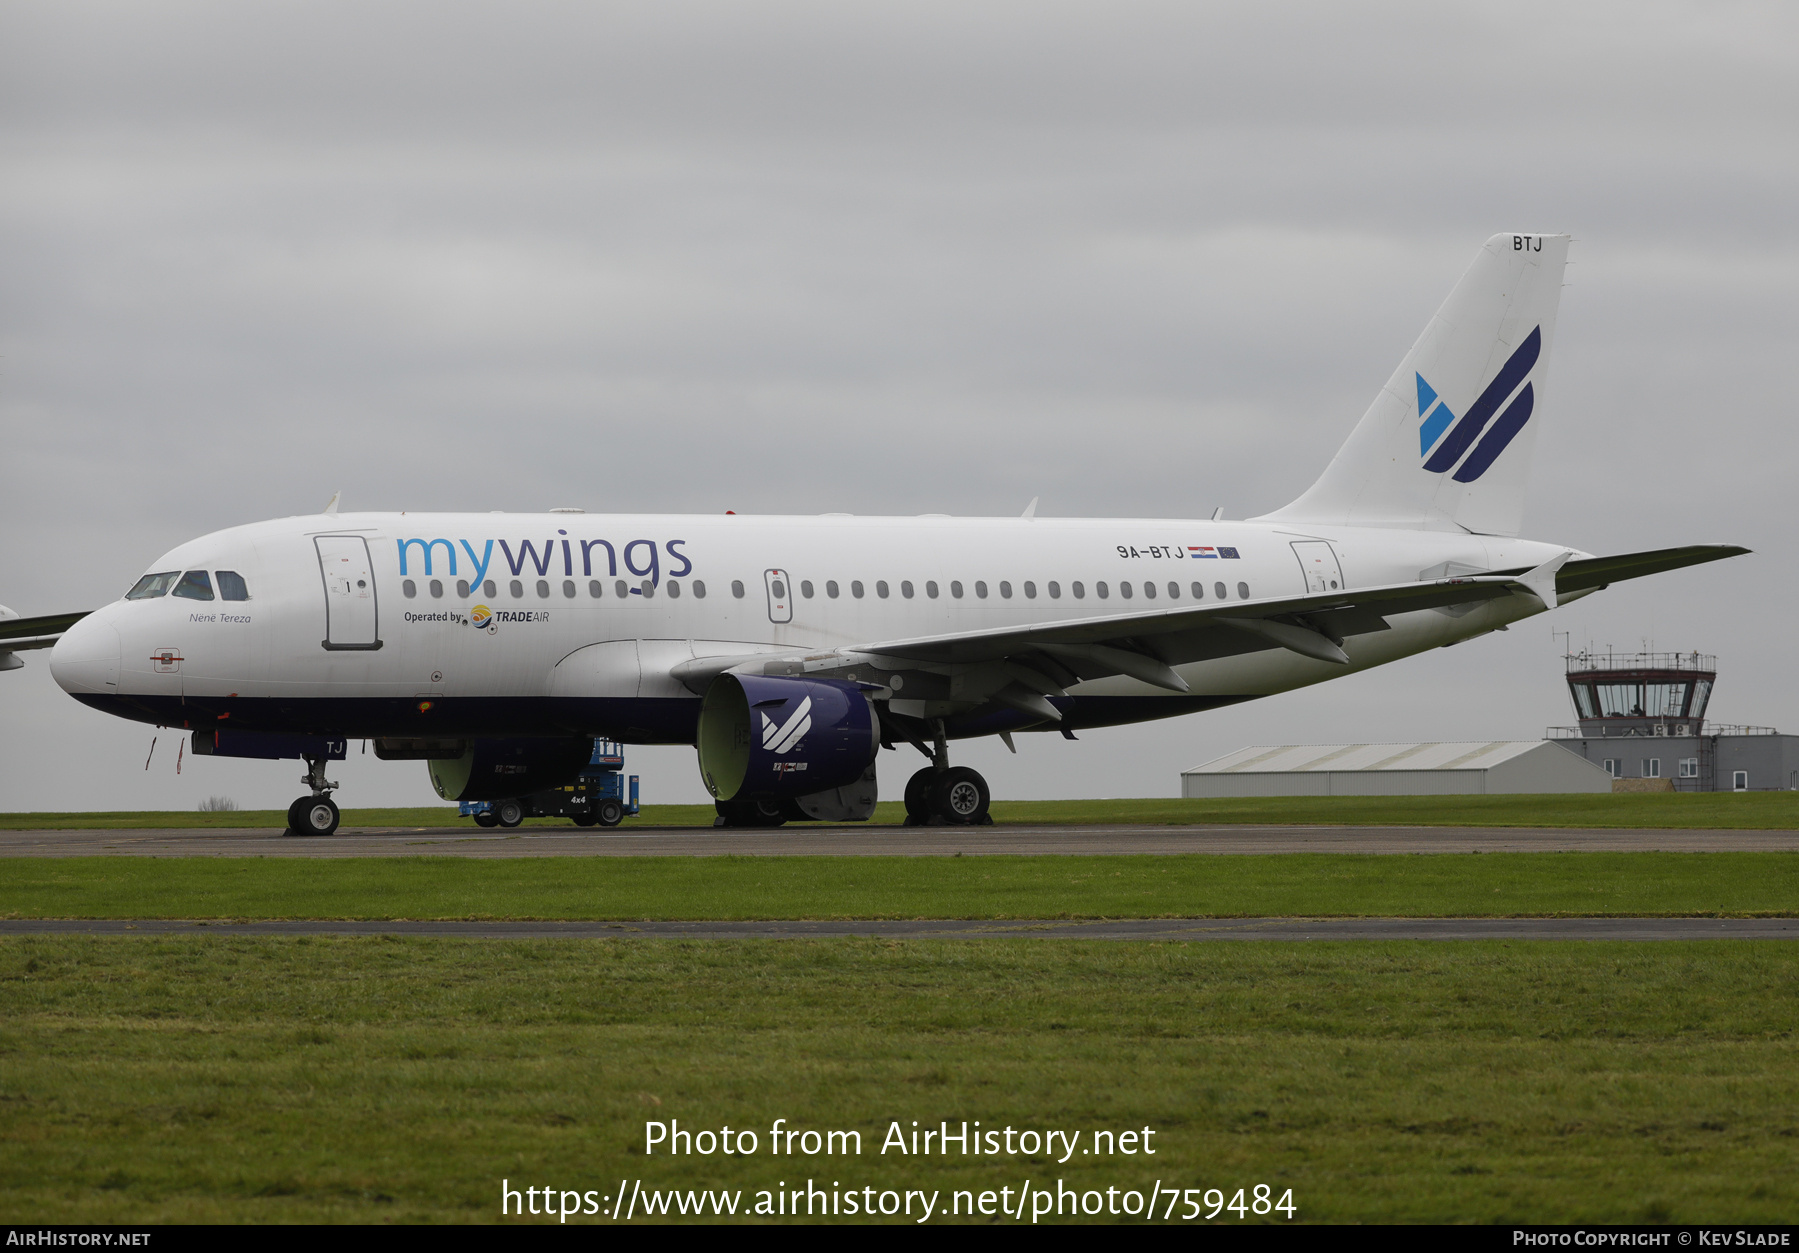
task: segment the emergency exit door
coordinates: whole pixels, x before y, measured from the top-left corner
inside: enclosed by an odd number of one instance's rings
[[[1304,574],[1306,593],[1321,593],[1342,590],[1344,582],[1339,562],[1330,543],[1323,541],[1302,541],[1291,544]]]
[[[314,536],[324,586],[326,613],[326,636],[321,645],[328,650],[379,650],[376,587],[366,540],[360,536]]]
[[[792,618],[792,601],[793,589],[787,572],[779,569],[769,569],[764,572],[769,616],[772,623],[790,623]]]

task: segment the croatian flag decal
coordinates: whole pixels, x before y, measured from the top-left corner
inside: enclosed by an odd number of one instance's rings
[[[1218,550],[1214,547],[1189,546],[1188,551],[1192,558],[1215,558],[1219,556]]]

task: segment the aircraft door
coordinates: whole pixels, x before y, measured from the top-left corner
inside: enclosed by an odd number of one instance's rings
[[[779,569],[765,570],[765,584],[768,601],[768,613],[772,623],[790,623],[792,618],[792,599],[793,591],[791,581],[787,573]]]
[[[1341,590],[1345,586],[1339,562],[1330,543],[1325,541],[1300,541],[1291,544],[1305,577],[1305,591],[1309,594]]]
[[[321,644],[327,650],[375,650],[382,646],[378,633],[376,588],[367,543],[362,536],[314,536],[325,591],[326,613],[326,637]]]

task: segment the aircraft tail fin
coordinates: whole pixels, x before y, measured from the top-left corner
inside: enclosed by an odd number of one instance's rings
[[[1521,526],[1525,487],[1553,336],[1569,240],[1568,235],[1500,234],[1489,239],[1317,482],[1293,502],[1262,520],[1463,531],[1516,536]]]

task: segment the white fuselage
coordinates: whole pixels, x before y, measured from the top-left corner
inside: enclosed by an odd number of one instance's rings
[[[1350,590],[1461,572],[1537,566],[1566,547],[1453,532],[1190,520],[373,513],[295,517],[229,528],[186,543],[152,564],[150,572],[212,571],[212,600],[172,594],[111,602],[69,630],[51,657],[56,680],[75,696],[113,713],[162,724],[321,732],[358,736],[586,731],[629,742],[686,740],[699,697],[669,674],[683,660],[769,650],[840,651],[879,642],[1212,603],[1254,601],[1305,594],[1309,578],[1340,578]],[[1187,697],[1120,675],[1074,685],[1072,726],[1141,720],[1291,689],[1484,633],[1544,609],[1532,596],[1508,595],[1454,612],[1430,609],[1394,616],[1388,629],[1347,639],[1348,668],[1275,647],[1174,665],[1192,692]],[[949,683],[909,697],[903,681],[884,690],[896,711],[950,719],[979,705],[979,685],[961,691],[953,665],[932,667]],[[1308,576],[1294,543],[1326,541],[1329,559]],[[249,599],[223,600],[219,570],[240,575]],[[952,734],[1005,728],[988,723]]]

